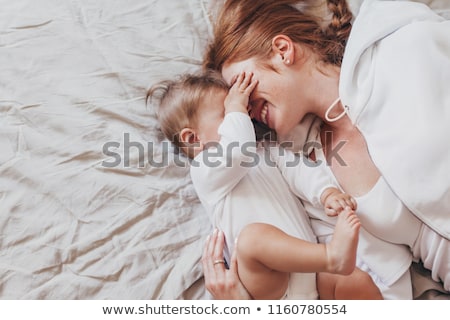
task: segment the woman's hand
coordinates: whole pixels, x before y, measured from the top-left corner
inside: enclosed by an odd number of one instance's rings
[[[245,300],[252,299],[240,280],[238,274],[236,250],[233,252],[230,263],[229,269],[226,269],[223,257],[223,252],[225,240],[224,233],[216,229],[211,236],[207,237],[203,253],[202,259],[205,281],[205,287],[212,295],[217,300]]]

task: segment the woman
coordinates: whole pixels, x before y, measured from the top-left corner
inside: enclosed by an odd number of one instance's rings
[[[311,135],[322,147],[306,151],[311,157],[328,162],[333,175],[343,190],[357,198],[359,215],[362,223],[358,255],[360,268],[369,273],[380,288],[385,298],[412,298],[409,267],[413,259],[421,259],[425,267],[431,270],[433,279],[442,281],[446,290],[450,290],[450,168],[449,128],[450,116],[450,21],[446,21],[422,4],[406,2],[365,1],[353,25],[349,24],[352,18],[345,1],[327,1],[333,14],[331,25],[323,29],[314,17],[301,13],[292,6],[299,1],[253,1],[231,0],[226,2],[215,29],[215,37],[206,56],[205,67],[221,71],[226,81],[231,84],[236,74],[243,71],[253,72],[259,82],[251,96],[252,115],[282,136],[287,138],[300,121],[307,122],[306,114],[312,114],[321,119],[318,130],[308,126]],[[335,221],[304,203],[320,241],[326,241]]]

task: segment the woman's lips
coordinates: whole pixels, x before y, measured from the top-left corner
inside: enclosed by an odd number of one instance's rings
[[[251,111],[251,117],[255,119],[259,122],[264,124],[267,126],[268,126],[270,117],[269,114],[269,103],[267,102],[262,103],[262,104]]]
[[[261,121],[266,125],[268,125],[268,120],[267,122],[268,116],[268,107],[267,103],[265,103],[262,108],[260,114]]]

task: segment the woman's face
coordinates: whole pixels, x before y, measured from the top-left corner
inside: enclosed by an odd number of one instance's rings
[[[283,65],[277,68],[278,72],[257,64],[254,59],[250,59],[239,62],[226,64],[222,70],[222,74],[227,83],[231,85],[236,75],[243,71],[248,72],[253,72],[254,76],[259,82],[250,97],[251,113],[252,118],[260,122],[264,123],[279,134],[284,135],[290,132],[301,120],[306,113],[301,101],[304,101],[301,90],[295,78],[295,74]]]

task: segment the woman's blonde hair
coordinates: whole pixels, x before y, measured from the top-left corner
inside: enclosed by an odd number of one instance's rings
[[[283,34],[289,37],[295,42],[309,47],[323,62],[340,66],[342,61],[345,46],[351,30],[352,14],[345,0],[327,0],[328,7],[332,14],[331,23],[323,28],[319,19],[312,15],[303,13],[295,8],[301,1],[297,0],[227,0],[220,12],[214,30],[214,38],[207,51],[203,64],[204,68],[221,71],[225,63],[242,61],[250,58],[265,59],[271,55],[272,49],[272,39],[277,35]]]
[[[161,129],[165,136],[176,146],[189,157],[193,158],[192,148],[189,148],[180,138],[180,133],[183,128],[194,128],[197,124],[197,112],[200,106],[205,103],[204,99],[209,96],[207,94],[214,90],[228,90],[228,86],[219,73],[209,70],[200,74],[188,74],[182,75],[175,79],[162,81],[152,86],[147,93],[147,99],[152,101],[156,98],[158,101],[158,107],[157,114]]]

